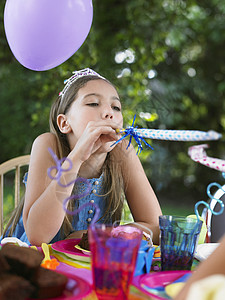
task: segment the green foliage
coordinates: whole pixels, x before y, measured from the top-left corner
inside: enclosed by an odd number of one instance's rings
[[[6,198],[5,196],[4,199],[4,205],[3,210],[4,220],[4,224],[6,224],[10,216],[10,215],[14,208],[14,195],[12,194],[7,194]]]
[[[3,206],[3,214],[4,218],[3,222],[3,226],[5,226],[11,216],[11,214],[15,207],[14,194],[15,196],[15,169],[11,170],[5,174],[4,175],[4,182],[3,201],[4,201]],[[27,171],[27,166],[22,166],[20,169],[20,198],[21,200],[25,193],[25,186],[23,182],[23,179],[24,175]]]
[[[79,50],[66,62],[52,70],[41,72],[28,71],[16,61],[9,48],[5,37],[3,21],[4,0],[0,4],[1,13],[0,42],[0,79],[1,83],[0,96],[1,104],[0,117],[2,122],[0,162],[18,155],[30,152],[32,142],[37,135],[48,130],[48,115],[51,103],[63,86],[63,80],[71,75],[72,70],[90,66],[113,82],[118,88],[123,102],[124,126],[130,125],[135,113],[137,114],[136,126],[153,128],[214,130],[224,134],[225,124],[224,112],[225,106],[225,62],[224,58],[225,38],[225,2],[217,0],[138,0],[113,0],[103,1],[93,0],[94,14],[92,27],[86,40]],[[173,194],[188,193],[193,202],[205,196],[206,185],[216,179],[222,180],[217,172],[192,162],[187,154],[188,147],[194,143],[150,141],[155,151],[144,150],[141,156],[146,172],[157,194]],[[216,157],[224,158],[223,138],[220,142],[211,142],[208,153]],[[146,119],[146,113],[151,114]]]
[[[131,213],[129,208],[127,204],[127,202],[125,202],[124,205],[122,213],[122,219],[121,224],[125,224],[130,223],[134,221]]]

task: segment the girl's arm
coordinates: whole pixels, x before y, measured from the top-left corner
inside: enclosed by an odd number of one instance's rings
[[[155,194],[148,180],[141,163],[132,145],[126,150],[126,145],[123,145],[122,157],[124,161],[123,164],[123,175],[127,183],[125,192],[126,198],[135,222],[139,223],[151,229],[153,233],[153,242],[158,245],[159,241],[159,215],[162,215],[162,212],[159,203]]]
[[[203,262],[202,261],[196,270],[187,282],[184,287],[181,291],[175,298],[175,300],[185,300],[188,294],[191,285],[195,282],[211,275],[217,274],[221,274],[225,275],[225,254],[224,256],[225,250],[225,235],[221,240],[221,242],[217,249],[204,261]]]

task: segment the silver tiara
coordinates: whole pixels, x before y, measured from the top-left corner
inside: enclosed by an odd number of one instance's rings
[[[86,68],[84,69],[72,72],[73,74],[70,78],[65,80],[64,82],[65,86],[61,92],[58,95],[63,97],[66,92],[71,85],[71,84],[77,80],[82,77],[89,76],[96,76],[100,78],[105,79],[105,78],[93,70],[89,68]]]

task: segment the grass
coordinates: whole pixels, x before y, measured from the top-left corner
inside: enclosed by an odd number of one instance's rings
[[[161,208],[164,215],[173,215],[186,216],[192,214],[194,214],[194,207],[190,206],[183,205],[179,206],[178,204],[171,204],[169,205],[162,205]]]

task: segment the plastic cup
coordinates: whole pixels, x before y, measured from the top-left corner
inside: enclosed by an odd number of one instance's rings
[[[183,217],[167,215],[159,216],[159,223],[161,235],[160,236],[161,263],[161,271],[170,270],[190,270],[192,266],[196,244],[197,244],[199,235],[202,226],[202,222],[203,221],[188,217]]]
[[[95,224],[90,226],[88,231],[91,254],[91,259],[93,279],[93,287],[99,300],[100,299],[108,300],[115,299],[128,299],[129,289],[133,276],[138,252],[142,238],[142,231],[136,227],[128,226],[121,226],[115,227],[102,224]]]

